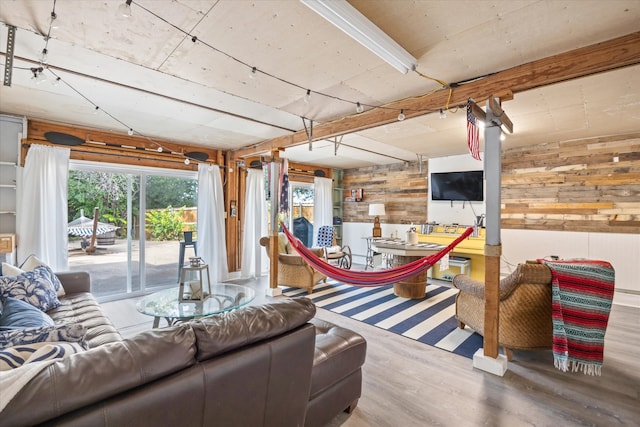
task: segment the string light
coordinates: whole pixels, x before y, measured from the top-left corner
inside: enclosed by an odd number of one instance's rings
[[[444,109],[440,109],[439,112],[439,118],[442,119],[446,119],[446,113],[442,110]]]
[[[403,121],[405,118],[404,109],[401,109],[401,110],[397,118],[398,118],[398,121]]]
[[[184,164],[187,165],[191,164],[190,163],[190,162],[189,158],[185,158],[184,160]]]
[[[186,36],[190,37],[194,43],[197,41],[216,52],[225,56],[235,62],[247,67],[251,71],[250,76],[254,74],[258,71],[257,67],[246,62],[199,39],[195,36],[140,4],[136,2],[136,6],[180,32]],[[311,94],[311,90],[301,85],[260,69],[260,73],[288,85],[307,91],[304,99],[307,104],[310,100]],[[432,80],[442,85],[442,88],[434,89],[431,93],[444,88],[449,90],[449,98],[451,98],[452,86],[444,81],[425,75],[417,70],[412,70],[420,76],[427,79]],[[321,92],[314,91],[316,94],[339,101],[355,105],[357,112],[359,103],[333,95]],[[397,108],[382,106],[368,106],[374,109],[398,110]],[[130,5],[133,0],[126,0],[126,4]],[[433,112],[433,110],[429,110],[425,112]],[[401,111],[401,115],[405,114]]]
[[[127,18],[131,17],[131,4],[132,0],[126,0],[125,2],[119,5],[118,10],[118,15]]]
[[[160,153],[164,151],[163,150],[162,146],[158,146],[157,151],[158,152]]]
[[[94,114],[93,112],[94,116],[96,113],[97,115],[100,109],[99,106],[96,105],[94,109]]]
[[[56,29],[58,29],[60,25],[58,20],[56,19],[58,18],[56,13],[55,12],[55,7],[54,5],[54,9],[51,13],[50,18],[50,24],[51,28]]]
[[[46,80],[46,76],[44,76],[43,71],[44,71],[43,67],[34,67],[29,69],[32,72],[33,76],[32,75],[32,80],[34,80],[36,84],[39,84]]]
[[[356,113],[362,113],[364,109],[362,105],[361,106],[360,102],[357,102],[356,109]]]
[[[255,78],[257,69],[256,67],[253,67],[250,74],[249,75],[250,78],[253,79]]]
[[[134,134],[134,130],[131,128],[129,128],[127,133],[128,133],[129,136],[132,136]]]

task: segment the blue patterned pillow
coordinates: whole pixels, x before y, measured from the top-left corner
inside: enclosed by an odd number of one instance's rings
[[[0,277],[0,298],[4,299],[11,297],[25,301],[45,312],[61,305],[57,295],[54,283],[55,273],[47,266],[40,266],[31,271],[25,272],[16,276],[4,276]]]
[[[43,342],[75,342],[81,344],[83,347],[88,349],[85,339],[87,329],[84,325],[80,324],[67,323],[58,325],[27,328],[18,330],[0,331],[0,349],[22,345]]]

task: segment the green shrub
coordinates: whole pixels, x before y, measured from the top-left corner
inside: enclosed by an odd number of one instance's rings
[[[182,237],[183,227],[182,215],[184,208],[176,210],[170,206],[162,210],[151,210],[146,212],[146,227],[147,231],[151,236],[152,240],[178,240]]]

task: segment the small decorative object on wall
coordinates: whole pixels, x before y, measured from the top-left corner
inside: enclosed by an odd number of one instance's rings
[[[379,216],[383,216],[386,215],[385,208],[385,204],[369,204],[369,216],[375,216],[374,220],[374,224],[372,234],[373,237],[382,237],[382,233],[380,224],[379,220]]]
[[[351,195],[354,201],[358,202],[362,201],[363,197],[364,190],[362,188],[359,188],[351,190]]]

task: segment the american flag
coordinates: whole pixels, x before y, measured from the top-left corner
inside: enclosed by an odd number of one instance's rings
[[[467,104],[467,140],[469,149],[471,154],[473,158],[477,160],[481,160],[479,149],[479,127],[477,126],[476,119],[472,113],[471,109],[471,105],[473,101],[469,98]]]
[[[281,194],[280,192],[280,212],[288,212],[289,208],[289,192],[288,169],[288,160],[284,159],[281,166],[280,181]]]

